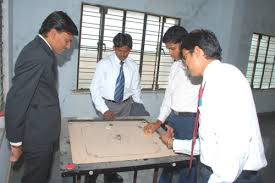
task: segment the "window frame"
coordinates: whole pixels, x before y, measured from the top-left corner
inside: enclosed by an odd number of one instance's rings
[[[152,75],[152,84],[151,82],[152,87],[146,87],[141,90],[152,91],[163,90],[166,88],[168,81],[168,75],[166,80],[159,80],[160,78],[160,66],[163,66],[163,63],[161,61],[162,53],[166,55],[163,50],[162,44],[162,38],[164,34],[164,30],[165,24],[167,19],[171,19],[175,21],[175,23],[166,23],[169,25],[180,25],[181,19],[177,17],[166,16],[164,15],[159,15],[152,13],[138,11],[101,5],[95,4],[86,3],[82,3],[81,8],[80,28],[79,41],[78,61],[77,68],[77,72],[76,91],[84,91],[90,89],[85,87],[81,88],[80,83],[80,75],[82,72],[80,71],[81,57],[81,48],[83,20],[84,6],[91,6],[99,8],[100,20],[98,41],[98,45],[96,51],[97,54],[96,63],[102,59],[103,51],[104,32],[104,28],[105,18],[106,12],[101,12],[109,9],[123,11],[123,15],[122,30],[121,32],[125,32],[127,20],[126,22],[126,16],[127,12],[140,13],[144,15],[142,32],[141,45],[140,50],[135,51],[140,52],[139,57],[139,73],[141,77],[143,76],[142,74],[144,65],[145,47],[145,42],[146,30],[147,24],[146,24],[148,16],[154,16],[159,17],[159,29],[157,33],[159,39],[155,42],[157,43],[154,60],[152,65],[155,69]],[[162,84],[163,87],[159,87],[161,81],[167,84]],[[87,72],[87,73],[94,74],[95,71]],[[172,64],[172,58],[168,58],[171,59],[171,66]],[[142,77],[140,81],[142,82]],[[131,53],[135,52],[131,51]],[[91,79],[92,81],[92,74]],[[95,61],[90,61],[93,62]],[[96,68],[91,68],[94,69]]]
[[[268,35],[262,33],[254,32],[252,35],[251,43],[250,47],[248,63],[246,73],[246,77],[252,89],[257,90],[270,90],[275,89],[275,42],[272,44],[270,43],[272,38],[275,40],[275,36]],[[270,72],[270,77],[268,83],[267,82],[268,88],[263,88],[266,86],[264,81],[266,72],[268,71],[266,69],[268,64],[272,64]],[[253,53],[252,54],[253,40],[254,36],[258,36],[255,51],[255,57]],[[274,51],[271,53],[271,59],[274,61],[268,63],[266,58],[270,57],[268,54],[270,47],[271,44],[274,48],[270,51]],[[264,57],[260,57],[265,61],[261,62],[259,61],[260,49],[262,52],[262,49],[266,49],[265,52]],[[267,37],[267,46],[265,47],[261,47],[263,36]],[[257,77],[256,73],[260,75],[260,82],[257,86],[255,79]],[[262,64],[263,66],[262,70],[260,73],[255,70],[257,70],[257,66],[259,65]],[[252,71],[250,71],[251,67],[249,67],[249,64],[252,64]],[[250,56],[251,57],[254,56],[254,60],[250,60]]]

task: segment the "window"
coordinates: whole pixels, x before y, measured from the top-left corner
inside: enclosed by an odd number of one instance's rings
[[[129,56],[139,65],[139,70],[141,78],[141,84],[143,89],[156,90],[166,88],[169,72],[173,61],[168,54],[169,52],[161,42],[163,35],[170,26],[179,25],[181,19],[164,16],[154,15],[147,13],[139,12],[96,5],[82,4],[81,36],[80,42],[79,59],[78,68],[77,89],[88,89],[90,85],[96,67],[96,63],[105,57],[113,53],[113,38],[117,33],[122,32],[130,34],[133,39],[133,47]]]
[[[249,58],[246,76],[252,88],[257,89],[268,89],[275,88],[275,70],[274,66],[275,62],[275,37],[268,36],[262,34],[254,33],[252,38]]]

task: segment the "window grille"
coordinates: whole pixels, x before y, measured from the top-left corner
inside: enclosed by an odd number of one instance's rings
[[[275,72],[274,68],[275,60],[275,37],[265,35],[256,33],[254,33],[252,37],[250,52],[246,76],[252,88],[257,89],[268,89],[275,88]]]
[[[163,35],[169,27],[180,24],[180,19],[176,18],[158,15],[153,15],[149,13],[140,12],[114,8],[97,5],[82,4],[82,9],[81,32],[78,69],[77,89],[88,89],[94,74],[97,62],[103,58],[113,54],[113,38],[117,33],[122,32],[130,34],[133,39],[133,47],[129,55],[139,66],[139,70],[141,78],[141,84],[143,89],[156,90],[166,88],[170,68],[173,62],[168,53],[169,52],[162,43],[162,39]]]

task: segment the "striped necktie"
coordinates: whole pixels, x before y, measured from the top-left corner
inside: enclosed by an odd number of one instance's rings
[[[115,89],[114,100],[117,102],[122,102],[123,100],[124,91],[125,79],[123,70],[123,66],[124,62],[122,61],[119,63],[121,64],[120,69],[120,71],[116,81],[116,85]]]
[[[202,97],[205,85],[205,83],[203,87],[202,88],[202,84],[200,87],[198,96],[198,100],[197,111],[196,115],[194,128],[193,133],[192,140],[191,153],[189,163],[189,168],[190,170],[192,166],[192,162],[194,155],[194,149],[196,140],[198,133],[199,119],[200,113],[199,108],[202,104]]]

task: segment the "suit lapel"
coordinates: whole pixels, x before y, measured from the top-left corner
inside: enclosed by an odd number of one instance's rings
[[[35,40],[36,40],[40,43],[42,47],[45,51],[50,57],[55,57],[55,54],[54,53],[48,45],[40,36],[36,36]]]
[[[39,36],[36,36],[38,37],[34,38],[38,40],[42,47],[49,56],[50,57],[53,59],[50,59],[51,64],[54,75],[55,80],[57,81],[58,75],[57,63],[57,59],[54,53],[45,41]]]

